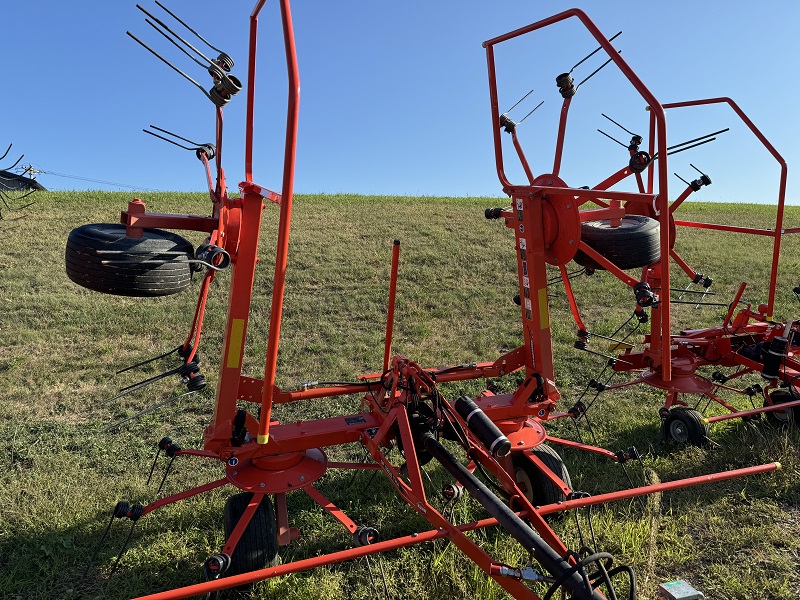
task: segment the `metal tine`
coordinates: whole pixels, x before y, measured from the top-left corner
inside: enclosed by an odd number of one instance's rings
[[[673,174],[677,177],[684,183],[688,186],[692,185],[675,172]]]
[[[134,369],[139,367],[150,363],[160,359],[165,358],[170,355],[179,351],[183,346],[179,344],[179,346],[171,350],[160,355],[146,360],[135,364],[120,370],[116,372],[117,375]]]
[[[509,109],[502,114],[507,114],[509,113],[515,108],[532,93],[534,92],[534,89],[532,89],[528,92]]]
[[[611,62],[612,62],[613,58],[610,58],[605,62],[588,76],[578,84],[575,88],[576,92],[580,87],[590,79]],[[621,50],[617,52],[621,55]]]
[[[192,50],[211,65],[216,64],[211,60],[191,44],[176,33],[164,23],[141,6],[142,5],[137,4],[137,9],[138,8],[162,27],[185,45]],[[155,28],[152,22],[149,24]]]
[[[706,304],[714,304],[712,303],[704,303],[702,302],[708,294],[708,290],[710,289],[710,285],[709,288],[706,288],[705,291],[700,298],[695,306],[695,309],[698,309],[701,304],[701,303]],[[726,306],[728,305],[722,304],[722,306]]]
[[[188,143],[192,144],[197,147],[203,146],[203,144],[198,143],[159,127],[151,124],[150,127],[158,131],[160,131],[178,139],[182,140]]]
[[[729,127],[709,134],[707,134],[691,140],[668,147],[667,150],[671,150],[688,144],[721,134],[729,131]]]
[[[148,46],[133,34],[129,32],[125,32],[138,43],[167,65],[194,85],[213,103],[214,101],[209,94],[203,87],[203,86],[196,81],[191,77],[173,65],[168,61]]]
[[[712,137],[712,138],[681,148],[667,152],[668,156],[688,150],[704,144],[712,142],[716,140],[716,137]]]
[[[577,63],[570,69],[569,74],[576,68],[591,57],[602,49],[602,46],[600,46],[592,52]],[[620,31],[610,38],[608,39],[609,43],[623,33]]]
[[[523,122],[534,112],[545,103],[543,99],[539,104],[522,118],[517,124],[518,127]]]
[[[21,161],[24,157],[24,154],[22,154],[13,165],[2,170],[10,171],[8,170],[15,168]]]
[[[8,154],[13,145],[14,144],[10,143],[7,149],[3,155],[1,157],[0,155],[0,160],[3,160]]]
[[[186,146],[165,137],[159,134],[153,132],[143,128],[143,132],[174,145],[180,148],[190,151],[195,151],[199,148],[194,148]]]
[[[597,131],[613,141],[617,143],[627,149],[628,147],[627,145],[621,142],[607,133],[603,131],[598,128]]]
[[[203,63],[186,50],[180,45],[171,37],[150,20],[146,18],[145,21],[147,23],[152,27],[179,50],[183,53],[199,66],[204,69],[207,68]]]
[[[170,403],[174,402],[183,397],[184,397],[197,392],[193,390],[169,398],[165,400],[140,411],[129,417],[118,422],[108,426],[103,429],[104,432],[110,431],[116,429],[122,425],[132,421],[161,408]]]
[[[149,385],[167,377],[178,373],[179,369],[174,369],[144,380],[121,389],[118,394],[100,403],[101,407],[115,400],[139,390]]]
[[[666,149],[669,151],[701,140],[707,140],[697,144],[684,148],[684,150],[698,146],[716,139],[714,136],[729,131],[729,127],[724,129],[695,138],[691,140],[670,146]],[[657,152],[653,157],[654,161],[658,156]],[[668,152],[668,155],[673,154],[678,152]],[[703,174],[701,171],[692,165],[699,172]],[[713,138],[708,140],[705,138]]]
[[[196,31],[165,6],[158,0],[154,0],[156,4],[171,16],[210,48],[218,53],[225,54],[222,50],[214,46],[204,38]]]
[[[706,176],[707,175],[703,172],[701,170],[691,163],[689,163],[691,167],[695,169],[699,173],[704,176]]]
[[[601,116],[602,116],[608,120],[622,129],[629,134],[633,136],[638,135],[633,132],[629,130],[616,121],[605,114],[601,112]]]

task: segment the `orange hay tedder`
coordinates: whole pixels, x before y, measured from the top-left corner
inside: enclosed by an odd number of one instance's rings
[[[293,390],[277,388],[276,380],[292,208],[299,102],[299,77],[289,0],[279,0],[289,86],[283,176],[279,193],[254,183],[253,164],[257,21],[266,0],[258,0],[250,16],[249,67],[246,86],[230,73],[235,61],[207,42],[159,2],[159,7],[220,55],[210,60],[149,11],[147,22],[206,67],[214,82],[208,91],[148,47],[144,46],[199,88],[216,105],[216,145],[196,144],[162,129],[147,132],[195,152],[205,169],[213,210],[209,217],[150,213],[139,199],[130,202],[119,223],[86,225],[71,232],[66,249],[66,270],[75,283],[102,292],[135,296],[161,296],[187,288],[193,271],[203,275],[195,316],[185,342],[175,349],[181,365],[161,376],[179,375],[191,393],[207,385],[197,357],[209,286],[218,271],[231,271],[229,301],[213,416],[205,430],[203,449],[184,449],[165,437],[157,447],[169,456],[220,460],[221,478],[142,506],[120,501],[110,518],[137,520],[165,506],[227,485],[236,490],[225,506],[226,538],[220,551],[204,561],[205,582],[148,596],[152,599],[183,598],[439,539],[448,539],[514,598],[637,598],[632,568],[614,564],[610,554],[588,547],[569,549],[547,524],[545,515],[636,496],[776,470],[778,462],[594,496],[573,492],[565,466],[548,442],[588,451],[620,463],[639,458],[635,448],[616,452],[548,435],[544,424],[551,419],[579,419],[587,407],[578,401],[569,411],[556,411],[560,396],[555,384],[547,290],[549,264],[559,268],[579,334],[575,347],[588,349],[590,333],[582,321],[566,267],[572,259],[588,269],[604,269],[631,287],[637,320],[651,323],[642,352],[625,351],[610,363],[615,371],[634,371],[638,382],[667,391],[662,417],[669,436],[693,442],[708,423],[681,404],[678,394],[695,393],[723,402],[714,391],[725,382],[707,380],[695,372],[708,364],[737,368],[728,380],[753,371],[763,375],[763,407],[740,411],[725,402],[733,417],[750,417],[761,412],[786,414],[800,404],[796,383],[800,367],[793,354],[800,342],[797,322],[772,322],[787,165],[736,104],[725,98],[661,105],[586,14],[575,8],[486,42],[497,174],[512,206],[486,210],[486,218],[501,219],[513,230],[518,271],[522,345],[492,361],[429,369],[391,351],[400,241],[394,241],[383,364],[352,382],[314,382]],[[558,75],[557,86],[563,99],[553,169],[535,176],[516,136],[517,123],[499,109],[494,56],[497,45],[567,19],[578,19],[642,98],[650,110],[649,150],[640,150],[641,137],[633,135],[624,167],[593,188],[572,188],[559,176],[568,112],[577,88],[570,74]],[[776,226],[773,231],[676,221],[675,210],[692,193],[711,181],[703,174],[670,202],[666,157],[676,149],[667,144],[665,109],[711,103],[728,103],[782,166]],[[694,271],[674,249],[676,226],[702,227],[771,236],[774,241],[769,298],[762,307],[737,309],[743,285],[721,327],[673,333],[670,328],[670,257],[692,280],[708,288],[711,279]],[[430,529],[383,540],[377,530],[355,522],[313,485],[330,469],[367,470],[384,474],[401,498],[430,524]],[[279,210],[266,362],[262,380],[241,375],[263,210]],[[342,551],[277,565],[279,547],[290,544],[301,533],[292,527],[286,500],[288,493],[306,494],[343,527]],[[222,162],[223,106],[245,87],[247,100],[245,171],[238,198],[228,196]],[[456,480],[444,490],[452,498],[467,492],[487,510],[489,518],[456,525],[434,506],[421,467],[434,459]],[[272,417],[275,405],[351,395],[362,398],[360,411],[331,418],[282,423]],[[499,524],[531,556],[528,564],[502,565],[467,533]],[[445,398],[438,388],[442,383],[504,376],[521,372],[523,381],[513,393],[500,394],[493,385],[476,397]],[[501,135],[508,132],[528,181],[513,185],[506,176]],[[360,443],[370,457],[366,463],[329,461],[325,448]],[[206,241],[195,250],[184,238],[161,229],[206,231]],[[629,177],[635,178],[638,192],[615,191],[610,188]],[[257,415],[240,407],[261,402]],[[122,391],[128,393],[152,382],[154,377]]]

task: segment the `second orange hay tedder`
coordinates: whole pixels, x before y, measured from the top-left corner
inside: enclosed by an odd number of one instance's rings
[[[289,85],[283,175],[279,194],[254,182],[253,170],[256,52],[259,14],[267,0],[258,0],[250,16],[249,66],[246,87],[230,73],[234,61],[222,51],[216,59],[205,58],[214,85],[209,92],[148,47],[151,52],[193,83],[215,104],[216,144],[195,144],[159,128],[155,136],[188,141],[205,168],[213,209],[210,217],[153,214],[138,199],[130,203],[119,224],[88,225],[74,230],[67,244],[67,272],[76,283],[104,292],[139,296],[168,294],[186,288],[192,271],[204,273],[197,307],[187,340],[176,349],[182,364],[170,373],[180,375],[191,393],[206,386],[197,357],[209,285],[219,270],[231,271],[228,311],[212,420],[205,429],[203,449],[184,449],[165,437],[158,448],[169,456],[206,458],[221,462],[221,478],[142,506],[119,502],[112,518],[137,520],[162,507],[227,485],[240,491],[226,503],[226,539],[220,551],[204,561],[205,582],[146,596],[153,599],[184,598],[446,537],[514,598],[554,598],[560,592],[573,599],[637,598],[632,568],[614,564],[612,555],[589,547],[569,549],[544,520],[547,514],[713,481],[772,471],[780,466],[773,463],[593,496],[573,492],[564,463],[547,442],[592,452],[622,463],[639,457],[635,447],[616,452],[548,435],[544,425],[550,419],[580,418],[586,407],[577,402],[569,411],[558,411],[547,293],[549,265],[559,268],[578,330],[577,347],[587,348],[590,334],[582,320],[565,265],[574,259],[589,269],[604,269],[632,288],[637,318],[651,324],[641,353],[629,349],[611,363],[615,371],[633,371],[637,377],[629,383],[645,383],[668,391],[662,417],[670,434],[677,439],[695,424],[677,394],[696,393],[717,400],[716,389],[725,382],[710,382],[696,373],[698,367],[713,364],[739,369],[730,379],[752,371],[764,374],[764,406],[743,412],[725,403],[733,417],[782,411],[800,406],[796,383],[800,368],[793,354],[799,342],[796,322],[772,322],[787,167],[771,145],[732,101],[723,98],[662,106],[586,14],[575,8],[485,42],[498,177],[512,206],[486,210],[486,217],[502,219],[514,233],[523,344],[491,361],[433,369],[392,353],[392,330],[401,243],[394,241],[383,364],[352,382],[314,383],[290,391],[275,386],[291,220],[299,103],[299,77],[289,0],[279,0]],[[516,123],[499,109],[493,50],[500,44],[567,19],[578,19],[646,103],[651,117],[649,150],[640,150],[641,137],[631,139],[629,164],[593,188],[572,188],[559,175],[569,107],[577,89],[569,73],[556,78],[563,101],[553,169],[535,177],[516,136]],[[782,165],[776,229],[760,230],[676,221],[674,212],[685,198],[711,180],[704,174],[671,202],[668,192],[666,108],[727,102]],[[772,236],[774,243],[769,299],[762,307],[737,310],[741,289],[721,327],[673,334],[670,325],[670,257],[698,284],[710,286],[710,279],[692,270],[674,249],[676,226],[706,227]],[[382,472],[404,501],[430,523],[430,529],[391,539],[351,519],[314,486],[329,468]],[[241,375],[263,211],[272,203],[279,212],[267,351],[263,379]],[[346,533],[341,551],[277,565],[278,550],[301,535],[292,527],[286,500],[289,492],[308,494]],[[245,87],[247,100],[245,171],[238,198],[229,197],[221,162],[223,106]],[[456,525],[431,503],[421,467],[435,459],[456,481],[444,491],[455,497],[466,491],[487,510],[488,518]],[[275,405],[351,395],[361,397],[361,411],[331,418],[282,423],[272,417]],[[498,524],[531,555],[529,564],[509,565],[497,561],[467,533]],[[438,386],[449,382],[499,377],[521,372],[523,381],[513,393],[498,394],[492,384],[477,397],[445,398]],[[509,132],[528,181],[513,185],[506,176],[501,131]],[[369,455],[369,462],[329,461],[325,448],[359,443]],[[209,237],[195,250],[183,239],[160,228],[204,231]],[[636,238],[634,256],[614,256],[614,246]],[[186,44],[168,25],[146,11],[152,26]],[[637,192],[614,191],[610,188],[630,176],[637,181]],[[241,407],[244,402],[261,404],[257,415]],[[195,35],[200,36],[157,1],[158,5]]]

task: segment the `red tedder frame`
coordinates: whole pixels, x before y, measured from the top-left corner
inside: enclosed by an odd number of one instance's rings
[[[777,462],[595,496],[573,496],[568,485],[532,451],[547,440],[598,454],[621,463],[635,456],[547,436],[543,422],[564,414],[554,412],[560,396],[555,386],[547,286],[547,264],[563,268],[580,249],[633,288],[641,283],[580,240],[581,222],[592,219],[618,220],[632,210],[659,218],[661,249],[672,249],[671,211],[667,191],[667,145],[665,107],[660,104],[583,11],[573,9],[486,42],[497,171],[504,190],[512,199],[513,207],[497,212],[514,231],[519,272],[522,345],[490,362],[431,369],[390,352],[400,243],[394,241],[384,359],[379,372],[362,375],[357,382],[284,390],[275,385],[291,223],[300,90],[299,74],[289,0],[279,0],[289,86],[281,192],[275,193],[253,182],[254,124],[258,18],[267,0],[258,0],[250,16],[245,159],[245,180],[239,184],[240,198],[228,197],[221,162],[223,113],[217,107],[216,178],[208,159],[203,157],[213,206],[212,217],[150,214],[138,199],[121,215],[130,237],[136,237],[144,226],[208,231],[208,242],[226,250],[231,262],[230,294],[214,414],[204,434],[203,450],[172,449],[171,454],[220,459],[225,471],[222,478],[159,500],[124,515],[137,519],[163,506],[227,485],[254,494],[220,553],[229,561],[261,502],[274,498],[278,545],[288,545],[301,533],[290,525],[287,492],[304,492],[352,535],[357,547],[146,596],[152,599],[184,598],[442,538],[448,539],[513,597],[539,599],[563,588],[570,598],[599,600],[611,596],[619,575],[631,569],[601,569],[590,578],[586,569],[596,569],[600,558],[570,551],[542,518],[549,513],[778,469]],[[649,164],[650,182],[637,193],[610,191],[611,186],[634,173],[628,166],[592,190],[570,188],[559,176],[570,98],[564,100],[552,173],[534,177],[514,133],[514,144],[529,179],[526,185],[511,185],[504,172],[494,60],[495,45],[573,17],[578,18],[651,108],[651,138],[660,157],[657,165]],[[402,499],[432,525],[430,530],[382,541],[375,530],[358,525],[313,485],[329,469],[381,471]],[[269,330],[263,380],[241,375],[265,199],[277,205],[279,213]],[[490,518],[456,526],[430,503],[420,465],[434,457],[490,513]],[[349,395],[362,396],[362,411],[337,417],[285,423],[273,419],[274,405]],[[671,380],[675,352],[671,343],[669,298],[667,293],[654,306],[649,346],[642,359],[665,383]],[[498,524],[529,552],[541,574],[497,562],[465,533]],[[437,386],[448,382],[499,377],[520,370],[525,378],[514,393],[500,394],[487,389],[474,399],[463,397],[454,402],[444,398]],[[562,492],[566,501],[537,507],[514,473],[520,461],[541,472]],[[190,332],[183,347],[189,362],[199,344],[208,287],[215,271],[207,271]],[[372,461],[364,463],[328,461],[325,447],[361,443]],[[650,269],[650,281],[670,289],[669,250]],[[473,475],[476,468],[489,473],[508,500],[502,501]],[[439,441],[440,436],[455,441],[465,450],[468,461],[465,467]],[[406,464],[396,466],[387,454],[390,447],[401,446]],[[239,407],[239,402],[261,401],[259,419]],[[568,287],[573,315],[583,331],[577,304]],[[633,576],[624,587],[635,597]],[[590,211],[581,207],[591,202],[599,207]],[[775,258],[781,237],[775,234]],[[783,185],[778,223],[782,220]]]

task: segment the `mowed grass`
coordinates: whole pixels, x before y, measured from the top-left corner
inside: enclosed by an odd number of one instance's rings
[[[138,523],[118,568],[112,573],[117,551],[129,533],[129,522],[116,521],[104,546],[97,548],[116,501],[153,502],[167,461],[162,458],[151,486],[146,481],[158,440],[167,435],[185,447],[199,447],[212,409],[230,274],[220,274],[212,287],[201,349],[203,371],[211,383],[205,390],[108,433],[102,428],[183,390],[175,377],[113,402],[103,403],[120,388],[176,365],[169,359],[114,377],[117,370],[177,346],[186,338],[200,281],[188,292],[162,299],[134,299],[102,295],[73,285],[64,274],[63,250],[70,229],[89,222],[114,222],[133,194],[46,193],[21,215],[6,212],[0,226],[4,241],[0,259],[0,533],[0,598],[126,598],[199,582],[203,560],[223,545],[222,510],[229,487],[153,512]],[[381,367],[392,239],[402,239],[394,350],[429,368],[492,359],[521,343],[518,309],[511,301],[517,286],[512,234],[501,223],[484,221],[483,210],[498,200],[466,198],[403,198],[336,195],[296,197],[277,384],[288,389],[308,380],[348,380]],[[598,547],[637,569],[641,598],[653,598],[658,582],[684,577],[715,600],[795,599],[800,597],[800,434],[757,423],[732,421],[714,426],[708,447],[679,449],[660,441],[657,411],[664,397],[656,390],[639,386],[601,395],[590,412],[597,443],[616,451],[635,444],[645,457],[624,469],[596,456],[561,450],[576,489],[595,494],[640,485],[780,460],[781,471],[596,507],[591,513]],[[240,598],[384,598],[382,569],[390,598],[505,598],[505,593],[450,544],[436,542],[256,584]],[[765,301],[771,246],[767,238],[680,228],[677,248],[689,263],[714,279],[713,302],[730,303],[741,280],[750,283],[744,298],[756,305]],[[330,471],[316,486],[360,524],[374,526],[387,538],[427,529],[427,524],[400,501],[384,478]],[[553,285],[550,296],[557,380],[566,410],[601,370],[603,361],[574,349],[575,329],[562,288]],[[299,491],[288,496],[291,523],[303,531],[298,541],[280,551],[284,562],[352,547],[350,534]],[[245,375],[262,376],[278,208],[266,208],[245,361]],[[608,335],[630,316],[633,293],[605,273],[573,281],[583,318],[592,331]],[[774,226],[774,209],[765,206],[686,203],[681,218],[762,227]],[[790,289],[800,282],[800,236],[785,236],[775,319],[796,319],[799,306]],[[220,463],[184,456],[175,462],[162,492],[167,495],[223,476]],[[358,397],[280,406],[277,416],[284,421],[330,416],[358,410]],[[199,194],[156,194],[144,197],[150,211],[207,214],[208,198]],[[522,565],[526,559],[517,544],[501,531],[490,528],[470,535],[500,561]],[[719,324],[725,307],[675,307],[675,328]],[[581,545],[573,514],[553,525],[570,547]],[[453,520],[463,523],[486,515],[468,498],[455,507]],[[447,398],[479,392],[485,381],[441,387]],[[431,463],[429,495],[441,507],[437,490],[449,478]],[[330,457],[359,459],[359,447],[328,448]],[[553,435],[575,438],[571,423],[547,424]],[[800,226],[800,208],[790,207],[785,225]],[[519,379],[514,374],[496,382],[504,390],[513,390]],[[674,285],[684,287],[687,279],[675,268]],[[578,515],[584,534],[588,532],[587,513]],[[185,234],[197,245],[202,234]]]

